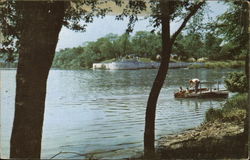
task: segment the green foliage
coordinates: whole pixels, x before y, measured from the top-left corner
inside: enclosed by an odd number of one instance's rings
[[[247,33],[247,29],[243,27],[246,27],[248,19],[247,18],[248,13],[247,6],[248,5],[245,0],[240,0],[236,2],[232,1],[228,1],[227,4],[229,5],[229,9],[223,14],[217,18],[217,22],[213,22],[217,25],[215,25],[217,34],[218,34],[222,35],[224,39],[228,42],[230,42],[234,43],[236,43],[234,44],[242,47],[246,47],[243,45],[247,45],[248,36]]]
[[[193,69],[204,68],[204,66],[200,64],[193,64],[188,66],[189,69]]]
[[[209,61],[205,62],[205,65],[199,64],[194,64],[187,67],[191,69],[196,68],[207,68],[211,69],[220,68],[237,68],[244,67],[245,63],[244,61],[234,60],[229,60],[225,61]]]
[[[203,57],[203,53],[202,49],[203,47],[203,43],[201,40],[201,36],[198,34],[194,33],[190,33],[186,35],[182,35],[180,34],[177,38],[175,44],[173,48],[173,53],[177,54],[180,58],[182,60],[186,60],[192,57],[196,59]]]
[[[131,36],[127,33],[122,34],[124,35],[119,36],[117,40],[115,42],[114,40],[115,49],[116,47],[115,52],[117,58],[123,57],[127,55],[132,53],[132,45],[130,37]]]
[[[151,59],[155,59],[157,54],[160,54],[161,50],[161,35],[143,31],[139,31],[133,36],[132,40],[133,48],[133,52],[140,56],[141,57],[150,57]]]
[[[236,1],[226,1],[225,5],[228,5],[228,10],[224,13],[218,16],[214,21],[206,23],[203,21],[205,13],[206,14],[210,12],[204,7],[199,11],[201,13],[196,15],[191,19],[186,28],[186,34],[178,36],[173,48],[173,53],[177,54],[181,60],[186,60],[191,57],[196,59],[202,57],[206,57],[210,60],[232,60],[236,59],[240,60],[244,60],[247,54],[248,38],[248,21],[247,17],[248,13],[247,4],[245,0],[240,0]],[[206,29],[206,32],[203,30]]]
[[[217,60],[222,59],[222,57],[225,59],[229,59],[222,56],[221,56],[220,52],[222,47],[220,45],[222,41],[223,40],[217,37],[213,34],[209,32],[210,33],[206,33],[205,38],[204,47],[204,51],[205,53],[204,54],[211,60]]]
[[[200,31],[203,30],[200,23],[203,21],[206,10],[201,8],[198,12],[190,21],[187,27],[187,31],[185,35],[179,34],[173,47],[173,53],[179,56],[179,60],[186,60],[189,58],[193,58],[197,59],[203,57],[207,57],[211,60],[240,59],[244,59],[247,53],[246,43],[241,42],[247,42],[246,35],[242,31],[243,21],[246,10],[242,10],[242,6],[240,1],[236,3],[228,2],[230,7],[228,11],[219,17],[212,24],[212,31],[202,35]],[[142,31],[137,33],[132,37],[126,33],[122,36],[113,35],[111,34],[98,40],[95,45],[87,49],[88,51],[84,57],[91,57],[90,61],[86,59],[83,66],[91,66],[92,61],[97,61],[109,59],[116,57],[121,57],[130,54],[135,54],[141,57],[146,57],[156,61],[156,55],[161,53],[161,35]],[[0,19],[0,28],[1,33],[0,37],[4,37],[3,50],[0,54],[5,53],[8,57],[8,61],[15,61],[18,57],[13,51],[17,52],[19,47],[19,37],[21,26],[20,22],[21,18],[16,10],[16,3],[13,1],[5,1],[1,4],[0,17],[5,17]],[[66,11],[63,25],[70,29],[78,31],[85,31],[87,23],[93,22],[93,16],[102,17],[108,12],[111,11],[110,8],[100,8],[99,4],[103,4],[107,1],[100,1],[92,0],[80,1],[78,0],[71,3],[65,2],[68,7]],[[125,17],[129,17],[128,30],[132,31],[134,23],[138,20],[137,16],[141,11],[145,11],[147,6],[144,1],[131,1],[127,4],[119,0],[111,0],[115,5],[124,7],[122,14],[117,16],[116,19],[121,20]],[[171,20],[180,19],[186,16],[197,1],[171,1]],[[159,12],[159,3],[156,1],[150,1],[148,6],[152,11],[150,18],[153,26],[157,28],[161,24]],[[92,8],[91,12],[88,12],[84,9],[83,4]],[[97,54],[101,52],[101,56]],[[96,55],[89,55],[93,53]],[[97,44],[99,45],[97,49]]]
[[[173,47],[173,53],[177,55],[178,56],[180,60],[184,60],[185,61],[189,59],[190,58],[195,58],[196,60],[200,58],[205,57],[209,58],[211,60],[232,59],[232,58],[226,55],[221,55],[221,51],[223,47],[220,46],[222,40],[214,35],[208,32],[205,36],[205,40],[201,34],[194,32],[196,33],[188,33],[184,35],[182,34],[178,35]]]
[[[247,109],[248,105],[249,105],[248,98],[248,93],[242,93],[244,94],[239,94],[235,95],[229,99],[228,99],[224,105],[224,110],[231,110],[235,108],[242,109]]]
[[[217,54],[216,59],[222,60],[227,59],[232,59],[230,60],[234,59],[235,55],[236,56],[240,54],[238,52],[240,51],[236,48],[238,47],[233,43],[229,42],[227,44],[223,45],[223,46],[219,52]]]
[[[91,68],[93,63],[102,62],[112,62],[131,54],[141,57],[139,61],[148,62],[154,60],[157,54],[160,54],[161,48],[161,39],[159,34],[152,33],[144,31],[139,31],[135,35],[131,37],[128,33],[126,33],[120,36],[112,34],[108,34],[107,36],[100,38],[94,42],[88,42],[86,46],[82,47],[76,47],[71,49],[67,49],[61,50],[56,53],[53,64],[53,67],[57,68],[70,69],[74,69]]]
[[[242,93],[244,92],[248,92],[248,85],[247,78],[245,74],[241,72],[233,72],[228,74],[225,80],[225,83],[229,91],[234,92],[238,92]]]
[[[82,53],[84,52],[83,48],[77,47],[78,48],[66,49],[62,50],[58,53],[56,53],[56,55],[54,59],[53,66],[53,67],[58,68],[63,68],[72,69],[83,68],[85,66],[85,62],[84,59],[80,58]]]
[[[86,46],[69,49],[62,50],[56,54],[53,66],[59,68],[72,69],[91,68],[93,63],[105,61],[111,59],[114,61],[119,59],[124,56],[132,54],[138,56],[142,58],[147,58],[147,61],[156,60],[156,56],[161,52],[161,33],[153,33],[145,31],[138,31],[133,37],[126,33],[120,36],[113,34],[108,34],[107,36],[100,38],[94,42],[88,42]],[[197,64],[189,66],[189,68],[234,68],[243,67],[244,63],[243,61],[225,60],[235,57],[230,51],[234,50],[234,46],[231,46],[231,49],[226,49],[226,47],[230,47],[229,43],[221,47],[220,48],[221,39],[212,34],[207,33],[204,41],[198,33],[194,34],[189,34],[184,35],[180,34],[177,39],[173,47],[173,53],[179,58],[171,61],[185,60],[184,61],[204,59],[204,61],[208,61],[203,57],[207,57],[210,59],[222,59],[225,61],[211,61],[205,62],[205,65],[201,65]],[[241,56],[238,55],[237,59],[243,59],[246,53],[242,53]]]
[[[102,63],[109,63],[117,61],[115,60],[117,59],[114,58],[110,59],[102,61]]]
[[[244,52],[247,50],[249,37],[248,34],[248,21],[249,23],[248,17],[249,13],[248,12],[248,5],[247,1],[243,0],[240,0],[236,1],[226,1],[226,3],[229,7],[227,11],[223,14],[217,17],[216,20],[206,26],[210,26],[210,32],[211,32],[218,37],[221,37],[223,40],[223,45],[221,51],[216,55],[217,54],[213,55],[216,57],[211,57],[213,59],[234,59],[243,54],[247,55],[247,52]]]
[[[28,3],[33,3],[26,1],[5,0],[0,2],[0,44],[1,42],[0,49],[0,55],[5,55],[7,62],[13,62],[19,57],[15,54],[19,52],[20,44],[20,36],[24,26],[23,21],[24,14],[30,14],[23,10],[24,6]],[[64,1],[65,11],[63,22],[64,26],[72,30],[79,31],[85,31],[87,24],[93,22],[93,17],[104,17],[106,13],[111,11],[109,7],[103,7],[103,4],[108,2],[107,1],[87,0],[82,1],[80,0],[76,0],[71,2],[69,1]],[[39,4],[42,7],[48,5],[51,3],[59,3],[56,1],[40,1]],[[114,0],[113,3],[117,5],[119,0]],[[89,8],[88,12],[84,6],[88,6]],[[35,3],[37,2],[32,2]]]
[[[209,61],[211,62],[206,62],[204,67],[207,68],[236,68],[243,67],[244,65],[244,61]]]
[[[206,119],[207,123],[209,121],[215,121],[217,119],[222,119],[223,118],[222,111],[223,110],[219,109],[210,108],[206,113]]]
[[[152,60],[148,58],[141,58],[140,57],[139,62],[146,62],[144,63],[152,62]]]
[[[224,108],[218,109],[210,108],[206,113],[206,118],[205,118],[207,122],[210,121],[215,121],[217,120],[225,122],[226,121],[230,121],[230,122],[234,121],[238,122],[243,121],[243,120],[246,116],[246,110],[249,104],[248,99],[248,94],[246,93],[244,94],[240,94],[236,95],[231,98],[227,100],[223,107]]]
[[[16,68],[17,67],[17,63],[10,63],[12,62],[6,63],[0,62],[0,68]]]

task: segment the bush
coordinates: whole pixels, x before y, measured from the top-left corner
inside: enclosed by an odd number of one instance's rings
[[[239,92],[241,93],[248,92],[248,86],[247,79],[246,75],[242,72],[232,72],[228,74],[225,80],[225,83],[228,90],[232,92]]]
[[[229,110],[230,110],[234,108],[242,109],[246,109],[247,108],[249,103],[248,100],[248,93],[243,93],[245,94],[238,94],[234,96],[227,100],[225,104],[224,103],[224,108],[222,109]]]
[[[207,122],[210,121],[214,121],[218,119],[222,119],[223,117],[222,111],[223,110],[219,109],[210,108],[206,113],[205,118]]]
[[[246,93],[244,94],[240,94],[236,95],[231,98],[227,100],[222,109],[218,109],[210,108],[206,113],[205,119],[208,123],[208,121],[212,121],[219,120],[224,122],[227,121],[231,121],[229,122],[236,121],[238,122],[243,121],[243,120],[246,116],[246,109],[248,106],[248,94]]]

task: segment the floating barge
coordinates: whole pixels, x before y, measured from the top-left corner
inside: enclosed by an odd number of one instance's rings
[[[212,88],[211,84],[210,86],[210,88],[199,88],[196,94],[194,89],[193,89],[187,90],[189,91],[185,90],[174,93],[174,97],[177,98],[227,98],[229,94],[230,93],[226,90],[220,90],[219,88],[219,84],[218,82],[218,87],[213,89]],[[203,82],[202,84],[210,84],[212,83],[210,82]]]

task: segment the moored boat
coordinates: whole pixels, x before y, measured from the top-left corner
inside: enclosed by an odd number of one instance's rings
[[[210,90],[207,88],[205,89],[204,87],[203,91],[198,91],[196,94],[194,90],[190,90],[189,92],[182,91],[178,92],[177,91],[174,95],[175,98],[227,98],[229,94],[229,92],[225,90]]]
[[[226,89],[220,90],[219,85],[220,84],[219,81],[217,81],[217,88],[214,88],[213,90],[213,85],[216,84],[216,82],[200,82],[198,83],[199,87],[198,89],[198,85],[195,91],[195,89],[188,89],[187,87],[187,90],[182,90],[182,87],[180,87],[180,91],[175,93],[174,92],[174,97],[177,98],[227,98],[229,94],[229,93]],[[202,88],[201,85],[204,84],[209,85],[209,88]]]

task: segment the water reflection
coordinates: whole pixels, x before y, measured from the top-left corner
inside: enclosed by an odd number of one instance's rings
[[[219,103],[220,105],[223,104],[219,102],[223,102],[226,100],[222,98],[205,99],[201,99],[197,98],[192,99],[178,98],[174,99],[179,102],[180,105],[184,105],[192,109],[194,109],[195,112],[198,113],[200,108],[205,105],[207,105],[208,108],[212,108]]]
[[[213,102],[223,102],[226,100],[222,98],[205,99],[194,98],[192,99],[178,98],[174,99],[180,103],[180,105],[185,105],[191,107],[195,106],[195,108],[197,108],[201,107],[203,103],[206,103],[207,105],[207,101],[208,102],[210,109],[213,105]]]

